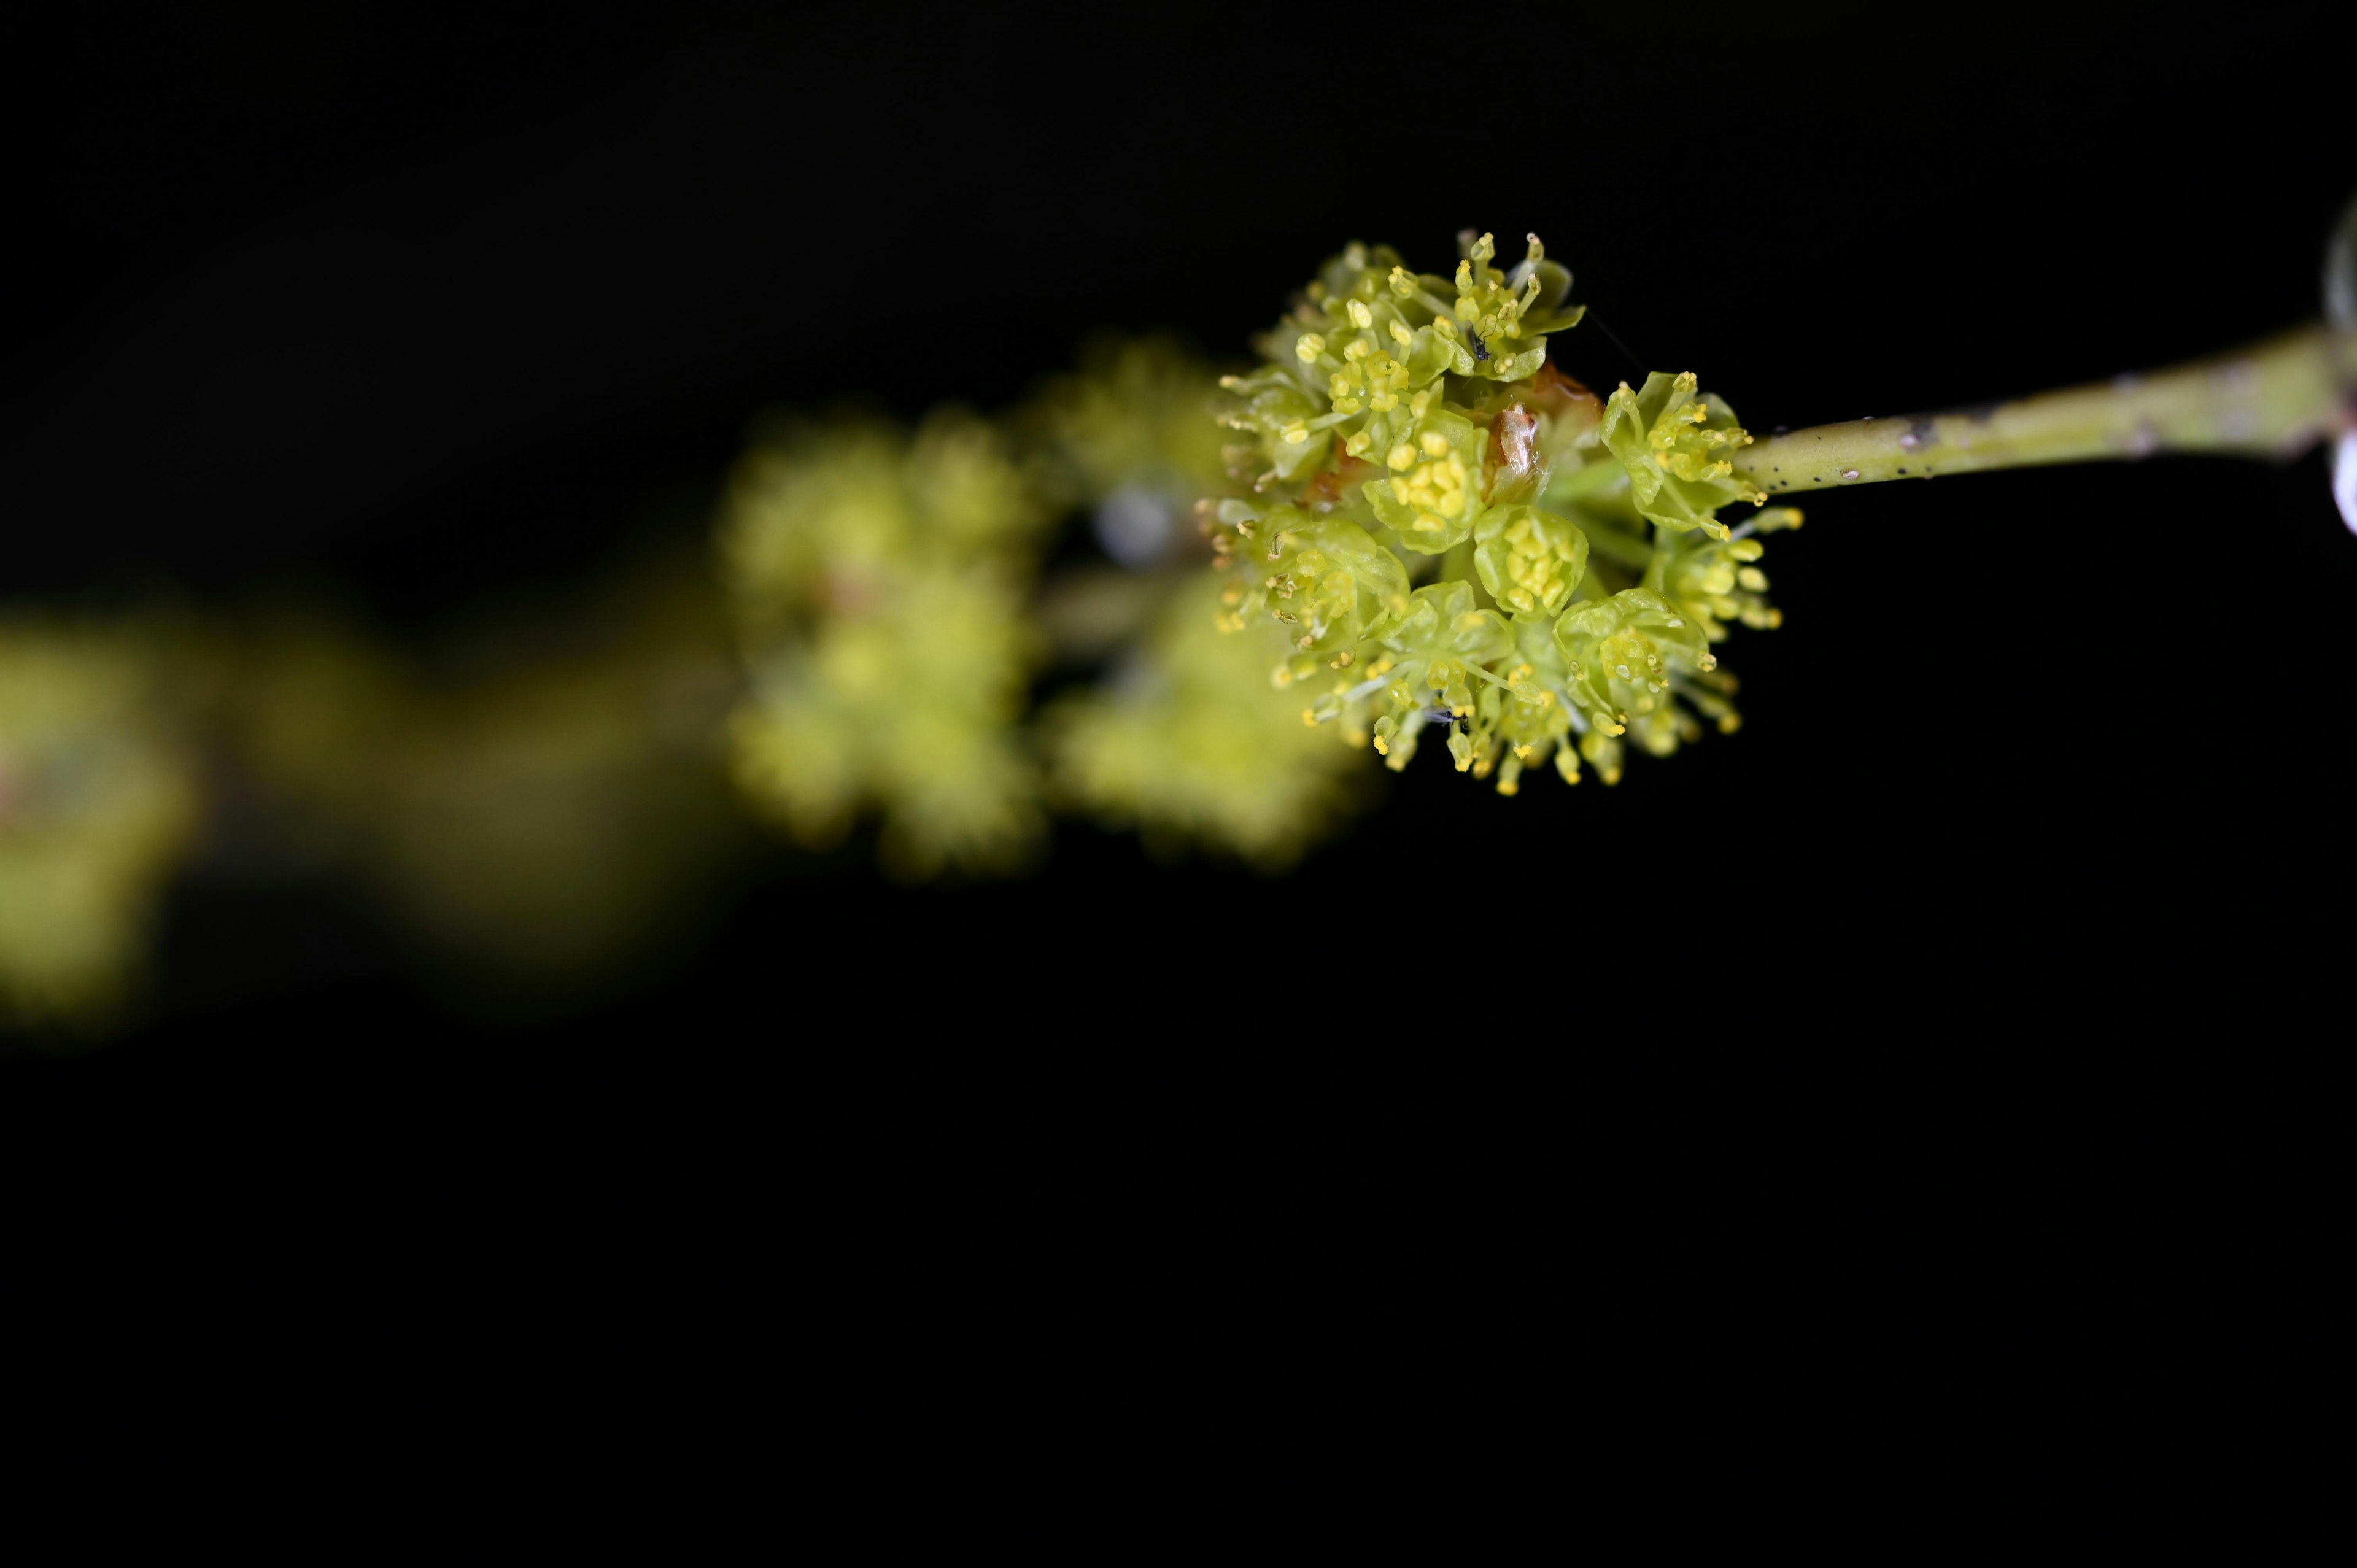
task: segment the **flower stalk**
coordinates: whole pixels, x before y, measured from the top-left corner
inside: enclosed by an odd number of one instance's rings
[[[2160,453],[2199,453],[2288,459],[2352,424],[2352,388],[2357,388],[2357,333],[2316,323],[2243,349],[2158,371],[1936,414],[1864,419],[1804,428],[1758,439],[1736,458],[1736,473],[1771,495],[1878,481],[2094,460],[2138,458]]]

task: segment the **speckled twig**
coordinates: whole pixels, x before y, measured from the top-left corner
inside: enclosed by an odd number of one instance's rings
[[[2352,424],[2351,389],[2357,386],[2357,333],[2337,333],[2318,323],[2229,354],[2159,371],[1948,413],[1862,420],[1816,426],[1758,439],[1737,460],[1737,472],[1771,495],[1898,478],[1924,478],[1979,470],[2179,453],[2203,453],[2277,458],[2294,456]]]

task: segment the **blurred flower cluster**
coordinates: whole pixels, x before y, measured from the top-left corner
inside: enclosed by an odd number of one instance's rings
[[[907,876],[927,877],[948,866],[987,871],[1017,865],[1042,833],[1035,769],[1015,729],[1043,647],[1023,614],[1042,529],[1050,515],[1039,478],[1017,460],[994,428],[964,413],[942,412],[911,437],[877,424],[850,421],[794,428],[758,444],[740,465],[719,531],[722,556],[752,689],[731,720],[737,776],[749,797],[812,846],[836,841],[866,806],[881,813],[886,863]]]
[[[1168,341],[1099,339],[1080,365],[996,424],[959,411],[937,413],[911,435],[870,419],[791,425],[757,438],[738,469],[718,532],[721,559],[751,688],[731,723],[737,776],[748,797],[804,844],[823,849],[872,811],[885,865],[902,876],[1003,872],[1037,853],[1049,806],[1142,831],[1157,848],[1204,844],[1274,869],[1296,859],[1340,815],[1342,768],[1264,676],[1279,639],[1225,640],[1194,515],[1224,474],[1223,437],[1211,413],[1211,372]],[[1042,573],[1042,545],[1058,518],[1086,519],[1091,542]]]
[[[1225,637],[1195,504],[1222,482],[1223,433],[1209,413],[1215,372],[1168,341],[1105,339],[1002,420],[941,411],[910,433],[872,417],[778,424],[758,436],[738,467],[716,523],[717,581],[708,561],[634,562],[606,582],[422,637],[390,638],[317,599],[72,628],[29,621],[0,627],[0,1016],[41,1028],[104,1024],[133,991],[159,896],[178,866],[233,884],[321,878],[367,898],[473,997],[565,993],[621,972],[694,921],[749,854],[748,815],[822,850],[868,817],[885,865],[903,877],[1003,874],[1037,859],[1051,809],[1141,832],[1157,851],[1200,845],[1275,870],[1339,822],[1354,795],[1346,757],[1300,723],[1297,703],[1264,678],[1281,639]]]
[[[1098,655],[1099,678],[1050,702],[1041,728],[1056,800],[1113,826],[1138,829],[1157,850],[1207,844],[1269,870],[1287,865],[1336,826],[1356,801],[1347,759],[1300,724],[1297,703],[1265,680],[1267,663],[1284,650],[1273,628],[1243,639],[1224,637],[1216,585],[1203,570],[1205,537],[1191,522],[1225,478],[1225,436],[1211,414],[1211,372],[1168,342],[1151,340],[1094,344],[1078,371],[1044,388],[1033,424],[1052,464],[1067,477],[1068,496],[1092,518],[1095,540],[1123,572],[1071,572],[1049,588],[1041,620],[1067,644]],[[1093,601],[1093,617],[1075,613]]]
[[[12,620],[0,622],[0,1020],[50,1026],[102,1023],[121,1007],[144,960],[146,934],[167,880],[189,845],[199,801],[196,763],[178,735],[161,688],[157,646],[145,628]]]

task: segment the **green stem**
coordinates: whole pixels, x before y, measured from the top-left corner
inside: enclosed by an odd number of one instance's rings
[[[1817,426],[1758,439],[1737,460],[1737,472],[1772,495],[1867,482],[2089,460],[2135,458],[2162,452],[2205,453],[2281,458],[2296,456],[2349,422],[2351,389],[2357,388],[2357,335],[2314,324],[2250,347],[2169,370],[1943,413],[1869,419]]]

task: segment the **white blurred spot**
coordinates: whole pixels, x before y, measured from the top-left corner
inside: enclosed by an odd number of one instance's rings
[[[1142,570],[1158,563],[1171,542],[1174,524],[1170,510],[1163,499],[1150,491],[1124,488],[1106,497],[1093,511],[1092,527],[1099,543],[1113,559],[1128,569]]]

